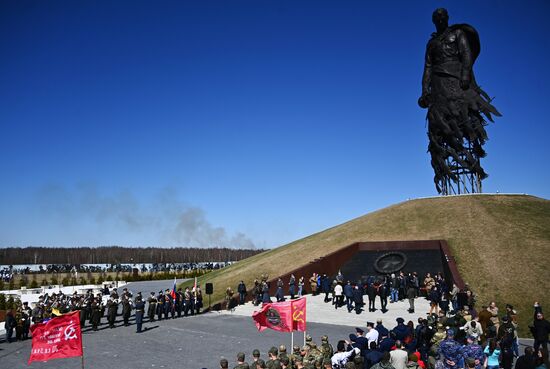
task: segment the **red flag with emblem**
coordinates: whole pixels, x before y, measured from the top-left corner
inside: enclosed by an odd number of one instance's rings
[[[293,330],[292,307],[292,301],[283,301],[285,302],[271,303],[264,304],[261,310],[253,313],[252,317],[259,331],[262,331],[269,328],[275,330],[283,332],[290,332]]]
[[[83,355],[81,330],[80,326],[79,311],[75,311],[70,313],[55,317],[45,323],[39,323],[31,326],[32,340],[32,346],[31,353],[28,364],[34,361],[46,361],[59,358],[66,358]]]
[[[291,300],[292,306],[293,330],[300,331],[306,331],[306,299],[307,298],[303,297],[295,300]]]

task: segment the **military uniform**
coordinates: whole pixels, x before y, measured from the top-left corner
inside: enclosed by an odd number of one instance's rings
[[[101,308],[97,301],[94,300],[91,305],[91,318],[92,330],[97,331],[100,324],[101,316]]]
[[[327,342],[323,342],[321,345],[321,352],[323,357],[326,358],[330,359],[333,356],[334,352],[333,348],[331,344]]]
[[[445,357],[442,361],[443,365],[446,369],[453,369],[464,368],[464,359],[462,355],[462,348],[458,342],[454,340],[454,333],[449,330],[447,333],[447,338],[440,343],[438,352]]]
[[[183,289],[179,288],[176,294],[175,303],[175,309],[177,313],[177,318],[181,317],[183,309],[183,301],[184,299],[182,290]]]
[[[16,339],[18,340],[22,340],[23,326],[24,322],[23,319],[23,315],[22,311],[20,307],[18,307],[15,314],[16,326],[15,330],[16,334]]]
[[[132,307],[131,304],[131,300],[127,297],[123,295],[122,304],[122,312],[124,324],[124,326],[129,326],[129,321],[131,314]]]
[[[293,347],[293,351],[292,353],[288,355],[290,361],[290,365],[292,368],[296,368],[296,363],[299,358],[301,362],[301,357],[300,350],[299,346],[295,346]]]
[[[471,344],[467,344],[462,347],[462,355],[465,361],[468,359],[475,359],[475,369],[481,369],[484,363],[485,357],[482,347],[476,343]]]
[[[32,310],[32,322],[36,324],[42,322],[42,318],[43,312],[42,306],[39,302]]]
[[[142,331],[142,326],[143,318],[145,310],[145,306],[144,302],[140,299],[137,299],[136,303],[135,304],[135,312],[136,328],[136,332],[139,333]]]
[[[22,321],[23,319],[22,326],[22,338],[24,339],[28,339],[29,330],[30,330],[31,321],[31,317],[32,311],[29,306],[25,302],[22,308]]]
[[[272,347],[268,352],[269,358],[265,363],[267,369],[274,369],[280,367],[280,363],[278,359],[277,358],[278,354],[278,350],[276,347]]]
[[[233,368],[234,369],[250,369],[250,367],[248,363],[244,362],[242,363],[240,363]]]
[[[237,359],[238,365],[233,368],[236,369],[249,369],[249,367],[248,363],[245,362],[245,355],[243,352],[239,352],[237,355]]]
[[[110,298],[107,303],[107,310],[109,327],[114,329],[118,308],[118,304],[115,299]]]
[[[203,304],[203,298],[201,289],[197,285],[197,289],[194,291],[195,301],[194,305],[195,313],[196,315],[200,314],[200,309],[202,308]]]
[[[155,319],[155,315],[157,303],[158,301],[153,292],[152,292],[147,301],[148,301],[148,313],[149,321],[154,321]]]
[[[159,293],[157,297],[157,306],[156,304],[157,314],[158,320],[162,320],[162,318],[164,311],[164,305],[165,299],[164,301],[164,296],[162,293],[162,291],[159,291]]]
[[[184,293],[184,316],[186,316],[190,313],[189,312],[193,313],[192,304],[192,296],[190,291],[187,287]]]

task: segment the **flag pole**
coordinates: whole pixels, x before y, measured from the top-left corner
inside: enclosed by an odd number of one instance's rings
[[[80,341],[81,345],[81,353],[82,351],[81,360],[81,369],[84,369],[84,353],[83,346],[82,331],[81,333],[81,337]]]
[[[304,329],[304,334],[303,338],[304,342],[304,347],[306,343],[306,332]]]
[[[293,350],[294,344],[294,331],[292,331],[291,334],[291,350]]]

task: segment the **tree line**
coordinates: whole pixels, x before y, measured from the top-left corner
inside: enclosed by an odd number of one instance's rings
[[[204,248],[175,247],[171,248],[149,247],[131,247],[105,246],[99,247],[12,247],[0,249],[0,264],[8,265],[27,264],[91,264],[154,263],[186,263],[239,261],[265,251],[261,249]]]

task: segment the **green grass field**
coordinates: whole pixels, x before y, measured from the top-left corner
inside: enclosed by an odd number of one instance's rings
[[[527,326],[532,319],[532,305],[535,300],[539,301],[550,311],[550,205],[549,200],[523,195],[472,195],[468,196],[442,197],[413,200],[394,205],[371,213],[288,244],[248,258],[230,267],[213,272],[199,279],[200,284],[210,282],[214,284],[213,302],[223,300],[225,290],[229,285],[235,290],[240,280],[244,280],[247,286],[252,286],[254,278],[259,278],[262,273],[268,273],[270,278],[289,272],[315,259],[358,241],[428,240],[439,239],[447,240],[456,259],[461,275],[478,296],[477,307],[494,299],[503,313],[506,302],[512,304],[518,310],[520,321],[520,334],[528,336]]]

